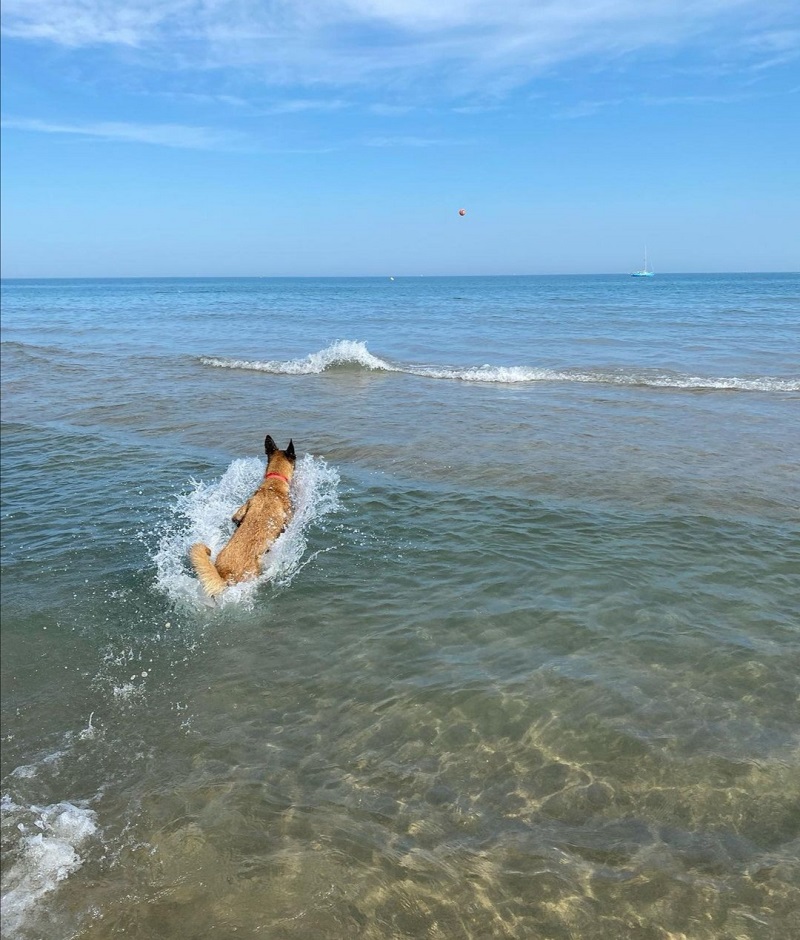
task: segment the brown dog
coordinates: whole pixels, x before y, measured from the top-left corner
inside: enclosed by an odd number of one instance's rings
[[[265,450],[268,460],[263,482],[255,493],[231,517],[237,528],[226,545],[221,549],[215,561],[210,560],[211,551],[205,544],[197,543],[190,548],[189,556],[194,569],[206,593],[212,597],[218,595],[230,585],[256,577],[261,573],[261,559],[286,526],[291,512],[289,490],[296,459],[292,440],[284,450],[279,450],[269,434],[265,439]]]

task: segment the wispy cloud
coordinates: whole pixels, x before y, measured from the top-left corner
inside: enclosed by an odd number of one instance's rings
[[[168,1],[150,6],[137,0],[117,3],[97,0],[10,0],[3,8],[2,17],[3,34],[10,36],[36,40],[50,41],[63,46],[81,46],[106,44],[137,46],[156,38],[170,19],[190,12],[191,3]]]
[[[645,95],[633,100],[644,105],[661,106],[684,105],[700,105],[735,104],[747,100],[751,100],[756,96],[752,94],[696,94],[674,95]]]
[[[126,122],[80,122],[68,123],[17,117],[7,117],[0,122],[2,128],[48,134],[69,135],[84,139],[143,144],[184,149],[272,154],[327,154],[339,150],[342,146],[286,146],[262,141],[237,133],[179,124],[145,124]]]
[[[407,104],[396,104],[374,103],[369,108],[370,112],[381,117],[395,117],[405,115],[415,110],[413,105]]]
[[[149,65],[186,69],[233,68],[251,70],[266,84],[390,85],[426,83],[433,74],[445,75],[452,93],[518,86],[548,68],[586,56],[610,60],[654,48],[689,44],[711,56],[737,47],[740,55],[747,55],[745,37],[764,36],[762,44],[751,43],[751,55],[763,57],[768,48],[784,57],[797,50],[796,2],[788,0],[670,0],[537,0],[286,0],[91,0],[4,0],[3,27],[8,36],[68,46],[122,46],[143,52]]]
[[[332,112],[342,110],[350,106],[346,101],[339,99],[326,100],[322,99],[289,99],[256,107],[260,114],[288,114],[308,112]]]
[[[158,91],[159,95],[164,98],[179,102],[200,105],[220,106],[241,111],[249,111],[253,108],[250,101],[240,96],[227,94],[204,93],[187,91]]]
[[[763,72],[796,60],[800,55],[800,29],[778,29],[761,31],[744,39],[743,46],[749,54],[749,68],[754,72]]]
[[[581,101],[560,111],[554,116],[558,118],[571,119],[590,117],[601,112],[622,107],[627,108],[718,105],[729,105],[770,96],[765,94],[759,95],[751,93],[732,93],[730,94],[695,94],[673,95],[644,95]]]
[[[61,123],[34,119],[10,117],[2,120],[2,127],[6,128],[50,134],[63,134],[109,141],[141,143],[175,148],[208,150],[237,149],[243,143],[242,139],[227,133],[221,133],[208,128],[171,124],[145,124],[117,122]]]
[[[481,114],[498,111],[503,106],[496,104],[489,105],[483,104],[474,104],[470,105],[466,105],[451,108],[452,113],[466,115],[472,115]]]
[[[237,95],[204,93],[183,91],[158,91],[157,95],[173,101],[216,108],[221,107],[230,111],[250,116],[260,116],[290,114],[298,114],[312,112],[326,113],[339,111],[351,107],[351,103],[343,99],[305,98],[289,98],[281,100],[261,100],[258,96],[248,99]]]
[[[783,29],[765,30],[745,39],[745,44],[758,49],[774,52],[787,52],[792,51],[796,53],[800,47],[800,28],[781,28]]]
[[[436,138],[429,138],[417,136],[379,136],[366,139],[364,142],[366,146],[383,148],[400,147],[406,147],[419,148],[441,146],[451,146],[465,143],[465,141]]]

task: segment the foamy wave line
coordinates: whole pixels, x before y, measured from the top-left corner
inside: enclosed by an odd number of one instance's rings
[[[766,376],[749,378],[729,377],[703,377],[664,372],[614,372],[599,370],[556,370],[523,366],[498,366],[489,364],[464,368],[404,365],[392,364],[370,353],[363,342],[339,341],[302,359],[257,361],[208,357],[200,358],[203,364],[219,368],[250,370],[278,374],[306,375],[319,374],[337,367],[356,367],[372,371],[394,372],[434,379],[497,384],[521,384],[543,382],[578,383],[700,390],[706,389],[771,392],[800,392],[800,379],[784,379]]]
[[[641,386],[686,389],[732,390],[762,392],[785,392],[800,391],[800,379],[781,379],[774,377],[764,377],[750,378],[728,377],[708,378],[673,375],[649,377],[623,377],[617,380],[617,384],[636,385]]]
[[[263,479],[264,465],[259,458],[241,458],[233,461],[219,480],[211,483],[193,482],[193,491],[178,497],[173,518],[166,524],[153,559],[157,570],[156,585],[174,601],[195,607],[212,603],[204,595],[195,576],[189,573],[187,555],[190,545],[199,541],[209,546],[214,558],[233,533],[232,513],[255,491]],[[287,528],[269,550],[263,572],[257,579],[230,586],[217,601],[224,605],[234,602],[251,605],[259,587],[269,580],[287,586],[308,561],[302,561],[307,547],[307,530],[339,507],[338,493],[339,473],[322,459],[306,455],[298,460],[292,482],[291,494],[293,513]]]
[[[438,378],[489,383],[514,383],[561,382],[695,390],[713,389],[747,391],[800,391],[800,379],[780,379],[772,377],[742,378],[734,377],[700,377],[669,373],[640,373],[592,371],[560,371],[522,367],[500,367],[486,365],[467,369],[413,369],[405,370],[412,374]]]

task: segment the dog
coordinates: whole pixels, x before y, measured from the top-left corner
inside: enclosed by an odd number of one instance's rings
[[[256,491],[231,517],[237,527],[227,544],[221,549],[215,561],[211,561],[211,550],[202,543],[193,544],[189,552],[189,558],[206,594],[214,598],[231,585],[257,577],[261,572],[262,557],[285,528],[291,514],[289,491],[296,460],[293,440],[284,451],[278,448],[271,436],[265,437],[265,450],[268,460],[263,481]]]

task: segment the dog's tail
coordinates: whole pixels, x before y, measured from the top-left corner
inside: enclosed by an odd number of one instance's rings
[[[227,582],[223,579],[210,559],[211,551],[207,546],[201,543],[195,543],[189,551],[189,557],[193,567],[205,591],[209,596],[214,597],[223,592],[228,586]]]

